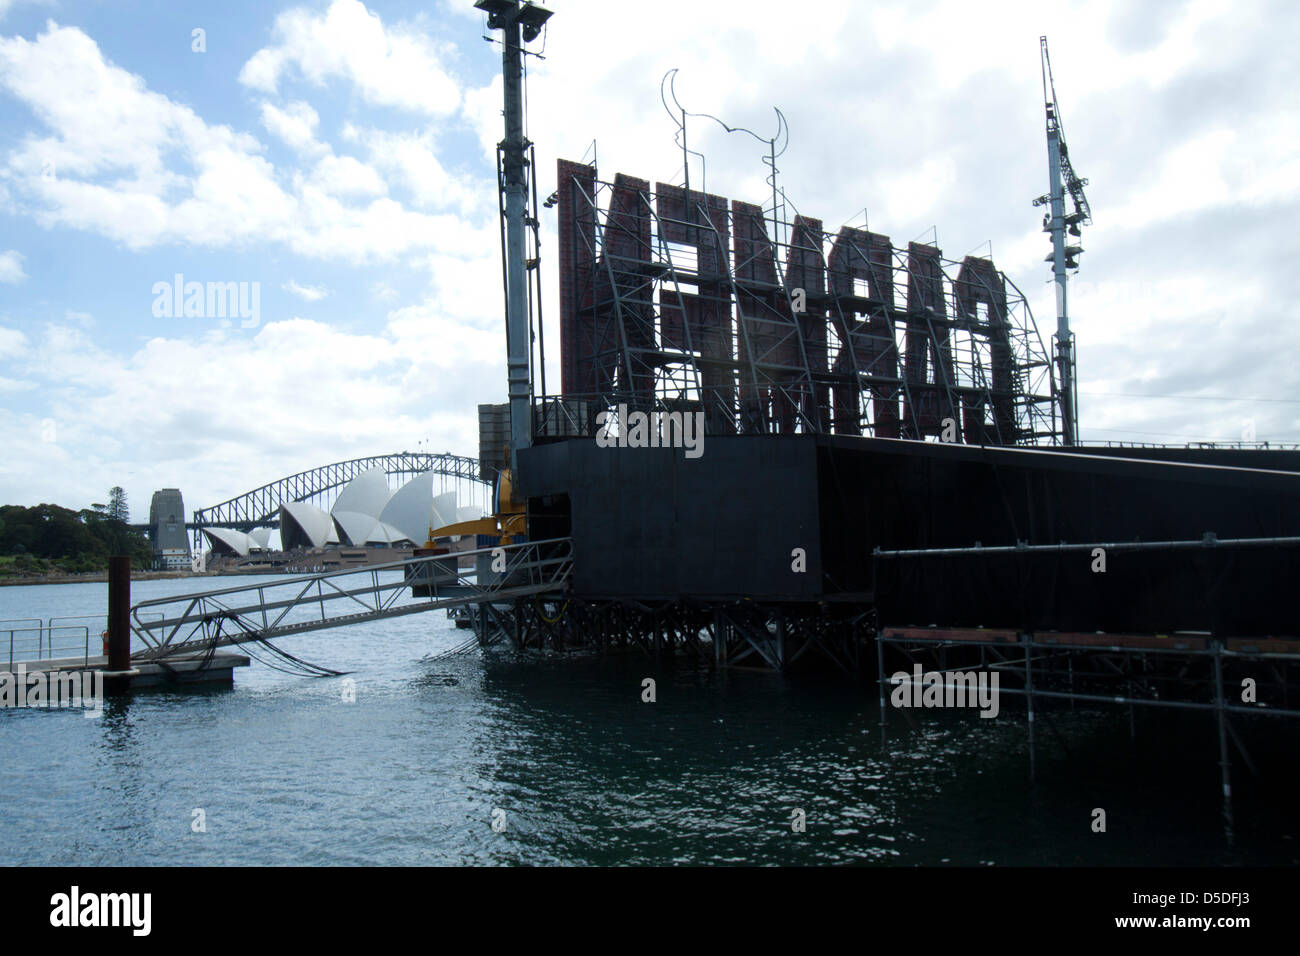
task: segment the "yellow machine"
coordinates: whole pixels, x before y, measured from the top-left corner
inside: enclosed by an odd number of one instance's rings
[[[450,524],[436,529],[430,528],[429,539],[425,544],[425,548],[434,548],[436,539],[459,535],[523,536],[526,532],[526,502],[517,495],[509,468],[502,468],[499,474],[494,493],[494,514],[483,518]]]

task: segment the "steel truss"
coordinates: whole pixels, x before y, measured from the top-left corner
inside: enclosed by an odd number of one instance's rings
[[[718,667],[748,667],[787,671],[806,657],[821,656],[849,674],[856,674],[864,663],[862,652],[874,635],[873,612],[851,603],[834,606],[790,602],[782,603],[683,601],[656,602],[577,600],[554,594],[519,599],[507,606],[499,603],[479,607],[472,619],[482,645],[493,644],[508,637],[516,648],[560,651],[594,647],[603,652],[629,648],[651,656],[682,654],[709,659]]]
[[[572,544],[566,537],[449,554],[425,556],[392,563],[343,570],[141,602],[131,609],[132,630],[146,646],[132,657],[153,660],[173,655],[411,614],[563,592],[572,566]],[[461,557],[477,562],[480,557],[506,560],[504,573],[481,575],[477,569],[459,569]]]
[[[561,268],[566,376],[562,396],[543,397],[534,425],[538,434],[594,434],[594,416],[623,405],[634,411],[703,411],[709,434],[781,434],[811,432],[952,440],[994,444],[1056,444],[1061,436],[1053,367],[1022,293],[987,259],[968,256],[960,263],[944,259],[937,246],[914,243],[896,250],[887,237],[852,227],[824,233],[819,221],[798,215],[785,224],[758,207],[676,187],[618,176],[612,184],[596,180],[594,168],[561,163],[571,178],[561,182],[561,249],[570,251]]]

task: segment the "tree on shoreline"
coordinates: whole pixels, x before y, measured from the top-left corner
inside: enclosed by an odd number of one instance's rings
[[[108,517],[129,524],[129,510],[126,493],[121,486],[114,486],[110,491],[107,511]]]

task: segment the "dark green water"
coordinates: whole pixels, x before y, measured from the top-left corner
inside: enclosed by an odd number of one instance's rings
[[[1071,756],[1054,737],[1039,741],[1037,784],[1029,785],[1024,715],[1005,705],[999,719],[982,721],[972,712],[924,712],[910,722],[894,711],[883,743],[875,688],[835,676],[786,678],[629,657],[520,657],[509,651],[433,660],[467,636],[437,613],[301,636],[281,645],[301,656],[354,674],[356,702],[344,701],[341,680],[293,677],[258,664],[237,674],[234,688],[196,693],[150,692],[110,703],[99,720],[73,712],[0,711],[0,864],[860,864],[925,865],[1294,863],[1300,831],[1282,805],[1287,776],[1253,781],[1237,766],[1237,831],[1232,846],[1223,837],[1215,735],[1209,718],[1139,719],[1137,743],[1130,741],[1127,712],[1063,712],[1053,717]],[[103,584],[0,590],[0,618],[102,611]],[[1292,763],[1292,739],[1265,740],[1255,757],[1266,775]],[[193,589],[192,582],[137,583],[136,599]],[[641,680],[657,679],[657,702],[641,702]],[[1091,811],[1107,810],[1107,833],[1091,832]],[[793,810],[806,813],[807,832],[792,832]],[[195,809],[204,810],[206,833],[192,832]],[[505,830],[492,828],[493,810],[504,810]]]

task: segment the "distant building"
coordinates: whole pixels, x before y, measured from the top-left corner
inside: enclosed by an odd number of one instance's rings
[[[156,491],[151,500],[149,523],[149,534],[155,557],[155,566],[160,569],[173,570],[188,570],[191,565],[189,542],[185,526],[185,516],[182,496],[179,489],[170,488]]]

